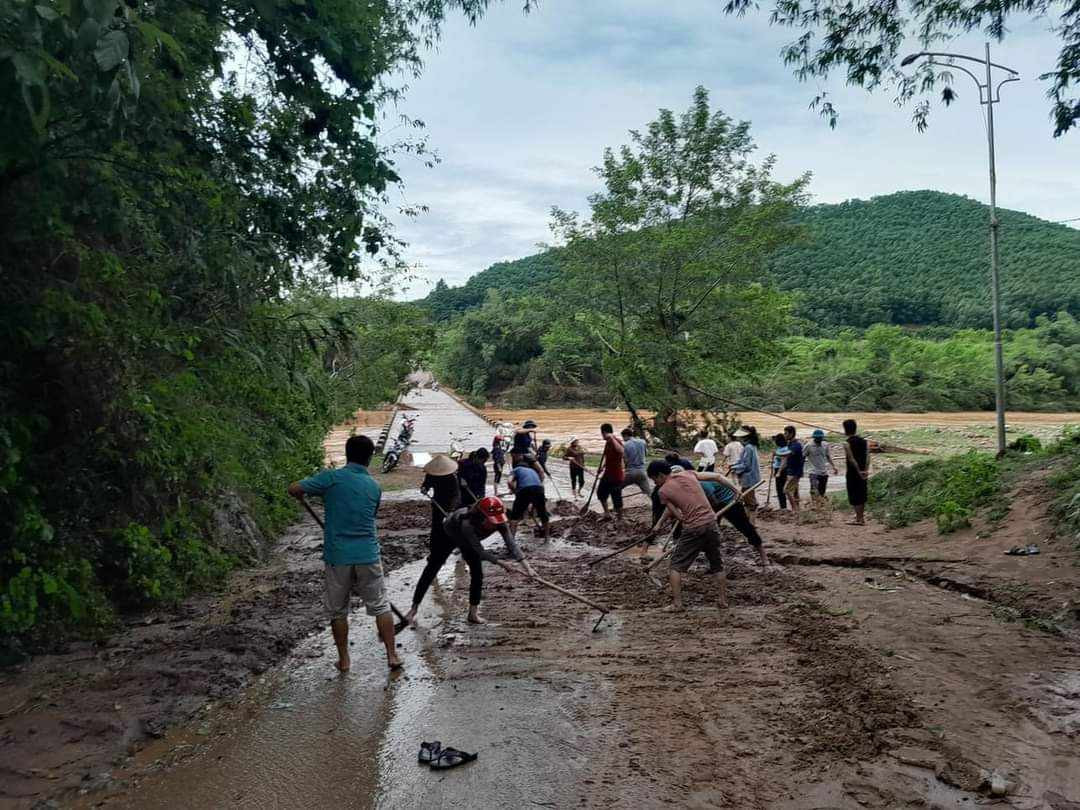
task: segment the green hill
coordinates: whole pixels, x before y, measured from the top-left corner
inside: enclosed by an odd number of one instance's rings
[[[805,241],[777,253],[770,266],[774,284],[797,295],[797,313],[814,324],[866,326],[876,323],[981,327],[990,326],[987,229],[988,207],[966,197],[932,191],[915,191],[806,208],[799,217],[807,229]],[[1080,311],[1080,230],[1044,221],[1021,212],[1001,210],[1001,270],[1004,325],[1014,327],[1029,326],[1039,314]],[[462,287],[450,288],[442,283],[423,301],[436,321],[481,305],[489,288],[515,295],[527,290],[537,291],[558,272],[556,252],[549,251],[511,262],[500,262],[476,274]]]

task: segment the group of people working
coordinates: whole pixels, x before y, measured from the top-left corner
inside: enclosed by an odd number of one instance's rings
[[[624,488],[635,487],[652,501],[653,526],[644,541],[646,547],[674,523],[669,576],[673,610],[682,610],[681,581],[699,554],[705,553],[711,575],[718,575],[718,602],[726,608],[726,587],[719,547],[718,519],[724,519],[740,532],[756,551],[763,569],[768,565],[761,538],[749,514],[756,508],[755,489],[762,483],[756,429],[748,426],[734,431],[722,451],[704,430],[695,446],[697,465],[675,453],[649,463],[647,443],[629,427],[617,434],[609,422],[599,429],[604,443],[595,491],[604,513],[622,519]],[[509,447],[511,468],[505,479],[514,499],[508,514],[497,494],[506,460],[505,437],[497,435],[490,451],[480,447],[459,462],[439,454],[425,466],[421,492],[432,500],[429,558],[415,586],[411,608],[402,620],[413,624],[427,591],[447,559],[457,550],[470,569],[468,622],[484,623],[479,611],[483,587],[483,561],[531,577],[535,575],[516,540],[518,524],[532,511],[545,538],[550,524],[544,484],[551,441],[536,442],[537,423],[529,419],[513,432]],[[290,484],[289,494],[301,500],[308,495],[323,497],[325,508],[323,558],[325,565],[325,601],[342,672],[350,668],[347,615],[351,593],[358,592],[377,627],[391,670],[401,667],[395,648],[395,628],[386,596],[375,523],[382,492],[368,471],[375,445],[367,436],[353,436],[345,443],[346,465]],[[776,447],[770,467],[781,506],[799,512],[799,482],[808,468],[812,493],[823,497],[829,472],[838,473],[823,431],[815,430],[810,445],[804,446],[791,425],[774,438]],[[851,419],[844,421],[847,489],[857,524],[863,524],[869,469],[869,448]],[[563,453],[570,467],[572,496],[580,498],[585,486],[585,453],[575,436]],[[481,541],[498,532],[507,550],[506,558],[485,550]],[[495,495],[487,496],[487,461],[492,460]],[[721,454],[730,479],[715,468]]]

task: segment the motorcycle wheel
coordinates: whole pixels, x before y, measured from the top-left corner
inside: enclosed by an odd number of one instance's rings
[[[388,473],[397,465],[398,459],[397,454],[391,454],[384,457],[382,467],[382,473]]]

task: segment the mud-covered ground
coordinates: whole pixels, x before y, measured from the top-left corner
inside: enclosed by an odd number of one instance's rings
[[[304,520],[282,536],[267,564],[235,573],[224,592],[187,600],[175,609],[127,617],[126,625],[106,642],[73,644],[61,654],[36,657],[23,666],[0,672],[0,805],[31,806],[36,800],[107,785],[111,769],[167,728],[193,720],[207,702],[230,698],[282,660],[302,637],[325,630],[320,530],[306,514]],[[392,504],[384,509],[380,521],[384,565],[389,570],[426,554],[428,525],[415,517],[428,515],[422,504]]]
[[[446,711],[462,706],[475,722],[443,723],[441,732],[461,746],[474,741],[485,711],[515,709],[499,695],[540,694],[558,702],[558,731],[542,711],[496,728],[522,753],[510,758],[516,768],[531,769],[528,751],[559,751],[564,773],[558,784],[507,775],[496,739],[467,773],[424,783],[448,806],[475,806],[477,785],[498,782],[498,806],[813,808],[1003,806],[1073,810],[1080,805],[1080,550],[1054,534],[1044,516],[1047,492],[1036,479],[1018,494],[1008,519],[942,538],[929,523],[898,530],[847,525],[842,514],[814,514],[798,526],[785,513],[762,513],[757,518],[773,566],[762,573],[745,541],[729,527],[723,531],[731,610],[721,612],[701,561],[685,579],[686,613],[666,613],[665,564],[657,568],[659,584],[646,576],[638,547],[603,562],[598,558],[646,533],[648,509],[629,508],[622,523],[593,514],[559,520],[547,544],[521,529],[531,561],[542,576],[612,610],[594,634],[595,610],[493,568],[486,578],[483,627],[463,624],[466,579],[458,572],[443,587],[444,615],[408,641],[419,646],[438,686],[419,680],[414,689],[454,687]],[[110,644],[38,661],[3,684],[3,800],[27,808],[38,797],[87,793],[80,804],[102,799],[138,808],[144,795],[179,797],[160,806],[179,806],[198,769],[185,771],[184,744],[161,740],[150,765],[128,755],[174,722],[201,733],[196,709],[206,700],[236,694],[309,632],[322,629],[316,527],[305,523],[285,538],[275,563],[236,579],[227,593],[128,629]],[[377,789],[355,796],[355,807],[434,807],[429,792],[402,793],[390,751],[410,747],[422,729],[408,727],[405,740],[385,740],[351,767],[368,770]],[[381,515],[389,564],[422,556],[430,510],[423,504],[386,504]],[[333,755],[342,741],[305,727],[299,711],[290,721]],[[1041,544],[1038,557],[1007,557],[1001,551],[1022,541]],[[229,750],[209,741],[199,762],[228,761]],[[217,727],[228,727],[228,708],[217,711]],[[260,806],[254,785],[247,806]]]

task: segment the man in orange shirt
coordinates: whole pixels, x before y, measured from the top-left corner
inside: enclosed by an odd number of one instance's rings
[[[683,471],[673,473],[671,466],[663,461],[652,461],[646,472],[659,490],[659,498],[667,508],[650,533],[650,537],[661,533],[671,521],[676,520],[682,523],[682,532],[671,555],[669,577],[673,602],[666,610],[681,611],[685,609],[682,601],[681,586],[682,575],[689,570],[699,553],[704,553],[710,565],[709,574],[717,577],[719,607],[724,610],[728,607],[725,576],[719,544],[719,529],[714,511],[696,475]]]
[[[624,461],[624,448],[622,440],[615,434],[613,427],[610,423],[604,423],[601,427],[601,433],[605,443],[602,462],[603,470],[597,491],[597,495],[605,515],[609,514],[607,501],[610,496],[617,520],[621,520],[623,503],[622,494],[622,489],[625,482]]]

